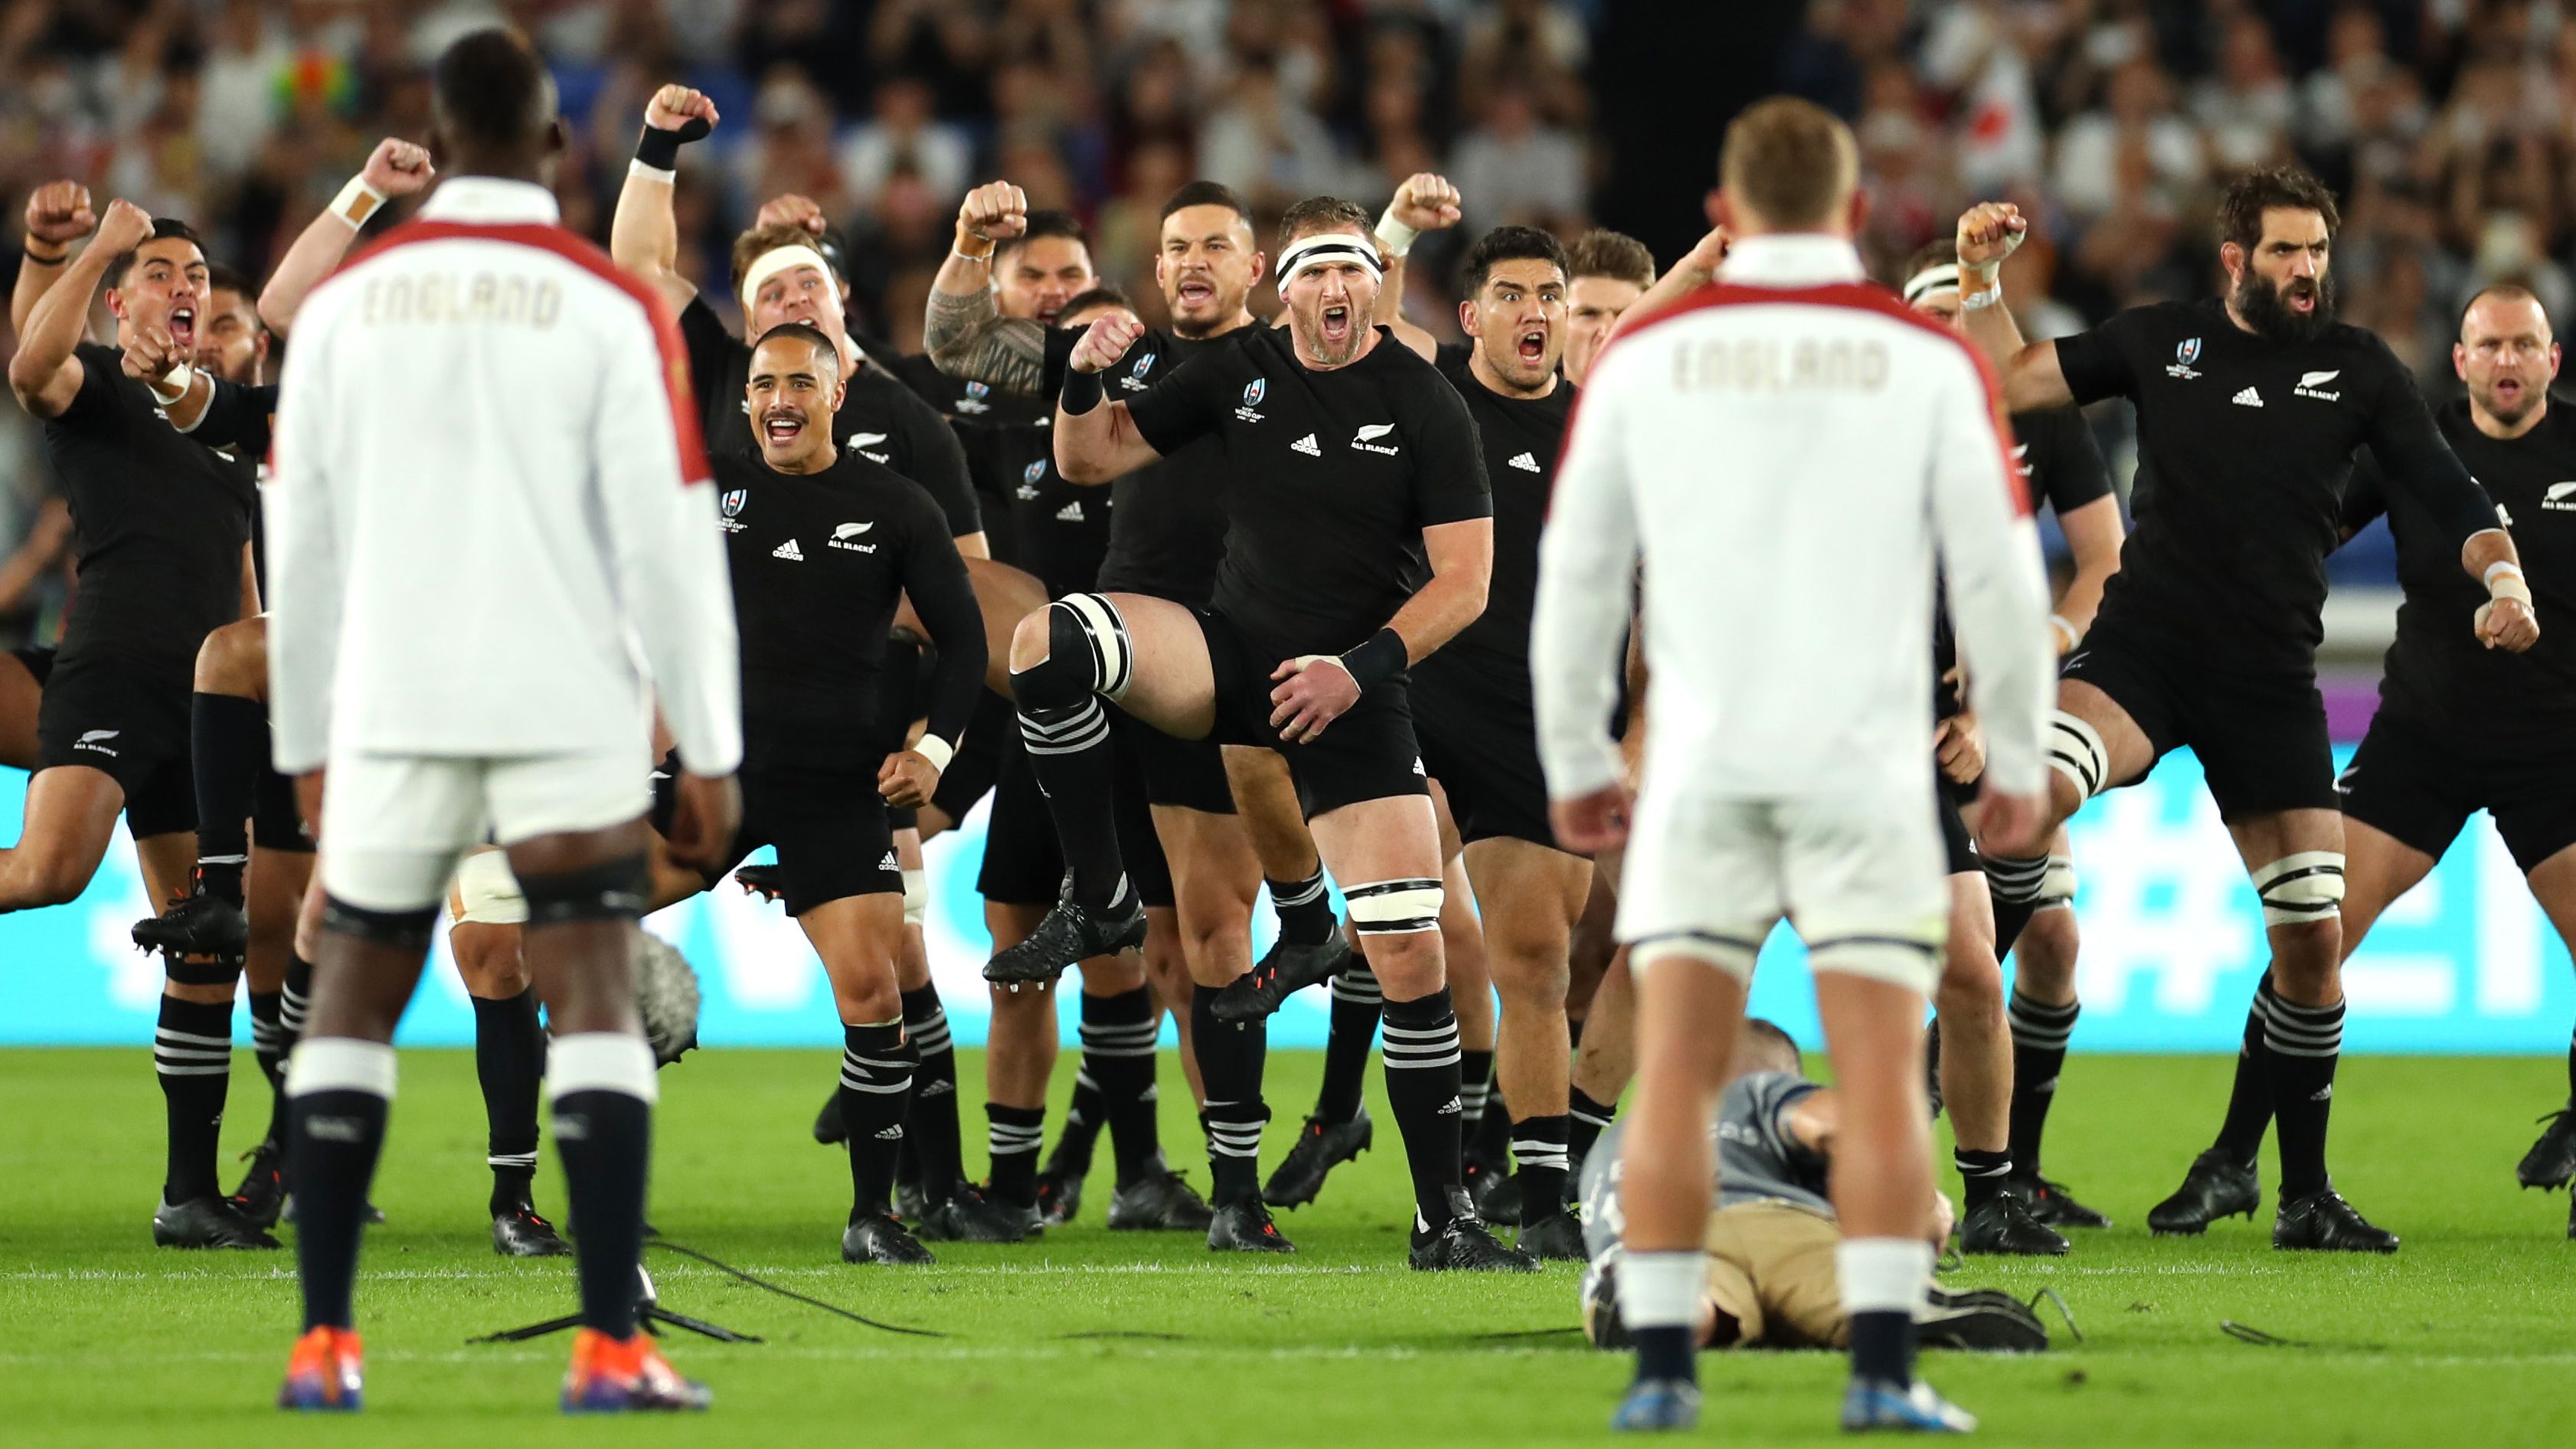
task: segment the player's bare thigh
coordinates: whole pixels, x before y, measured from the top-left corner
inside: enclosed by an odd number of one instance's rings
[[[1318,815],[1310,824],[1325,869],[1348,890],[1369,883],[1396,880],[1439,880],[1443,875],[1438,831],[1428,796],[1403,795],[1356,802]],[[1437,931],[1379,935],[1365,942],[1370,964],[1389,1000],[1410,1001],[1430,994],[1444,985],[1445,967]]]
[[[43,689],[23,661],[10,654],[0,654],[0,766],[32,771],[36,767],[41,749],[37,731],[37,721]]]
[[[1130,593],[1105,596],[1123,623],[1131,656],[1130,680],[1117,702],[1130,714],[1147,724],[1182,739],[1204,739],[1214,724],[1214,682],[1205,639],[1193,611],[1170,601]],[[1014,632],[1010,657],[1014,673],[1031,670],[1051,657],[1055,605],[1023,616]]]

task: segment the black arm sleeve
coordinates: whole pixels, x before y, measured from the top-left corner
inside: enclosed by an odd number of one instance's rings
[[[937,410],[907,389],[897,394],[903,401],[902,414],[912,465],[909,475],[938,503],[952,539],[983,531],[981,512],[972,483],[967,457],[956,435]]]
[[[2340,531],[2347,539],[2363,530],[2389,510],[2386,481],[2373,454],[2366,453],[2356,460],[2354,471],[2345,489],[2338,521]]]
[[[267,453],[279,390],[275,385],[245,386],[210,377],[214,393],[197,425],[188,436],[209,447],[234,449],[238,454],[256,459]]]
[[[1200,436],[1220,427],[1227,398],[1239,393],[1242,368],[1235,363],[1241,349],[1207,351],[1183,364],[1168,377],[1127,402],[1131,419],[1141,439],[1166,458]],[[1479,455],[1469,454],[1471,466]]]
[[[2011,423],[2026,449],[2025,464],[2050,506],[2060,518],[2114,492],[2108,468],[2091,429],[2080,410],[2071,407],[2016,415]]]
[[[1493,516],[1492,494],[1483,463],[1484,454],[1474,420],[1454,388],[1426,369],[1423,377],[1432,385],[1418,389],[1418,436],[1413,483],[1417,524],[1427,527]]]
[[[2085,404],[2113,396],[2136,397],[2135,347],[2145,314],[2142,308],[2117,314],[2097,328],[2055,340],[2060,370],[2076,404]]]
[[[745,350],[745,345],[732,334],[701,294],[692,298],[677,318],[689,364],[692,386],[703,407],[707,390],[723,376],[725,361],[735,353]]]
[[[2407,495],[2457,546],[2475,533],[2503,527],[2495,503],[2451,450],[2402,365],[2380,344],[2382,384],[2378,390],[2368,447],[2390,485]]]
[[[902,562],[902,584],[935,649],[936,659],[926,708],[927,730],[954,745],[962,739],[983,688],[988,652],[981,612],[963,559],[938,511],[924,503],[914,518],[907,520],[907,539]]]

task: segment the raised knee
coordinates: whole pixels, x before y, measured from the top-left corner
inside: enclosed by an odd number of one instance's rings
[[[258,697],[264,684],[266,670],[264,621],[256,618],[234,622],[208,634],[202,644],[194,668],[194,688],[199,692]]]
[[[1028,671],[1046,662],[1050,654],[1049,624],[1053,611],[1052,606],[1025,614],[1014,628],[1010,652],[1010,666],[1015,673]]]
[[[1123,696],[1133,673],[1133,649],[1125,621],[1105,595],[1076,592],[1049,605],[1046,609],[1024,617],[1014,631],[1012,651],[1013,688],[1024,709],[1067,709],[1093,693],[1114,700]]]

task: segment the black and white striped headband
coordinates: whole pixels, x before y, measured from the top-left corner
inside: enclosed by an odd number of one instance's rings
[[[1925,269],[1909,280],[1903,288],[1903,299],[1909,304],[1916,303],[1929,293],[1941,290],[1960,290],[1961,285],[1958,265],[1954,264],[1940,264]]]
[[[1278,284],[1283,290],[1301,271],[1332,263],[1357,262],[1375,279],[1383,281],[1383,268],[1374,241],[1355,233],[1321,233],[1303,237],[1287,246],[1281,254]]]

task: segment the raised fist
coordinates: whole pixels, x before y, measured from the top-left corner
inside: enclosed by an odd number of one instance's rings
[[[131,336],[123,348],[121,367],[126,376],[149,382],[157,382],[176,363],[191,359],[180,352],[168,332],[160,327],[146,325],[131,329]]]
[[[419,145],[394,138],[386,138],[377,145],[362,169],[361,179],[387,198],[416,194],[425,188],[436,175],[427,149]]]
[[[1075,370],[1090,373],[1100,372],[1116,364],[1145,333],[1145,325],[1131,314],[1118,310],[1097,318],[1077,341],[1068,363]]]
[[[998,242],[1018,237],[1026,231],[1028,207],[1025,194],[1021,188],[1005,181],[996,181],[974,188],[961,203],[956,223],[960,229],[982,239]]]
[[[777,225],[794,225],[817,237],[821,236],[829,224],[818,203],[801,194],[787,193],[771,199],[760,208],[755,221],[756,228],[765,228]]]
[[[155,221],[148,211],[130,201],[118,199],[111,202],[97,230],[97,242],[115,253],[129,252],[151,237]]]
[[[77,181],[62,180],[44,184],[29,195],[25,217],[25,230],[28,237],[46,243],[64,245],[90,234],[97,225],[89,190]]]
[[[719,122],[720,116],[712,100],[702,92],[674,84],[661,87],[648,104],[645,124],[659,130],[688,131],[695,122],[705,127],[696,133],[701,137]]]
[[[1991,274],[2025,239],[2028,223],[2013,203],[1979,203],[1962,215],[1957,226],[1955,238],[1960,266]]]
[[[1419,173],[1410,177],[1396,189],[1390,209],[1396,221],[1419,232],[1456,226],[1462,215],[1460,193],[1446,178],[1432,173]]]

